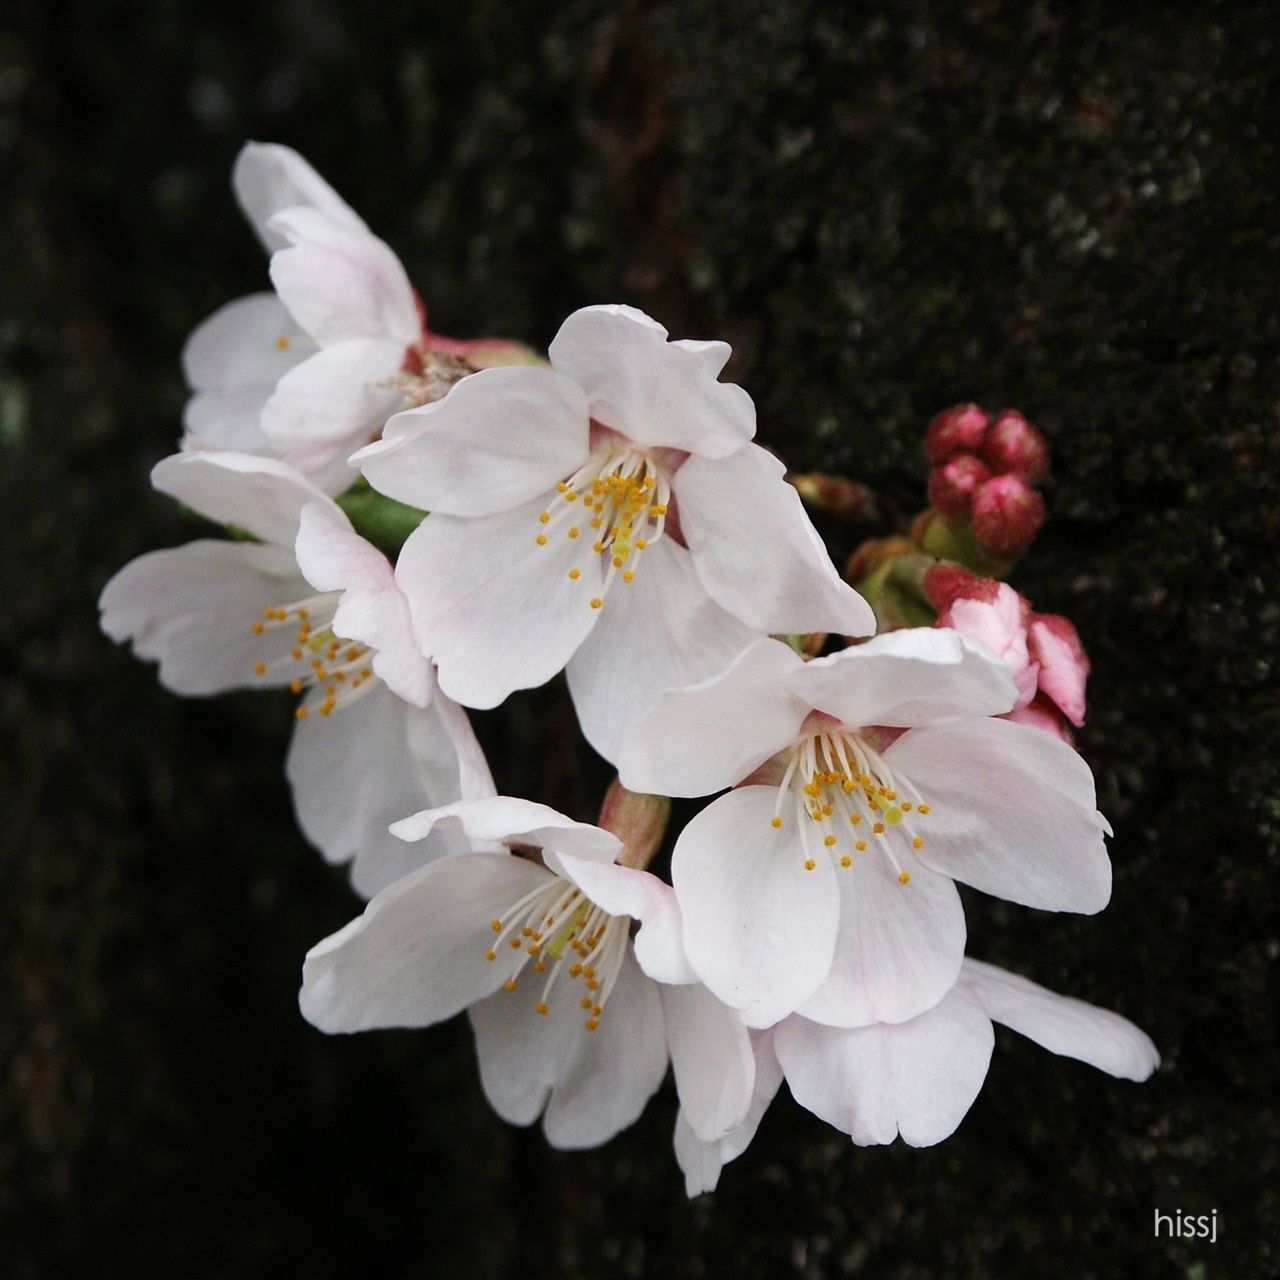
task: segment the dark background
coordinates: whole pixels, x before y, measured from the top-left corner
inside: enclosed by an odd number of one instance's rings
[[[1258,1277],[1280,1274],[1277,1202],[1277,607],[1278,438],[1277,6],[1259,3],[743,3],[486,0],[426,6],[311,0],[7,4],[0,11],[1,288],[0,489],[0,1273],[7,1277],[659,1276]],[[1116,1081],[1001,1032],[986,1089],[956,1136],[934,1150],[856,1149],[782,1096],[716,1195],[687,1204],[668,1144],[675,1106],[668,1086],[632,1130],[599,1152],[564,1156],[492,1117],[479,1093],[466,1026],[328,1040],[302,1022],[294,1004],[302,954],[356,910],[348,890],[294,832],[281,771],[289,699],[178,700],[96,631],[96,593],[126,559],[196,531],[147,487],[148,468],[175,444],[184,392],[176,360],[185,334],[220,302],[265,284],[265,263],[228,193],[231,158],[246,137],[299,147],[401,254],[443,333],[511,335],[544,346],[571,307],[620,299],[648,308],[678,336],[728,337],[770,443],[796,468],[846,472],[877,487],[890,518],[920,504],[924,422],[958,399],[1021,407],[1052,439],[1051,524],[1014,579],[1039,607],[1074,618],[1095,661],[1085,750],[1114,828],[1115,899],[1100,918],[1054,917],[969,897],[973,952],[1129,1015],[1153,1034],[1165,1065],[1145,1087]],[[563,693],[553,685],[483,719],[499,784],[591,817],[601,773],[577,768]],[[1152,1240],[1154,1211],[1218,1209],[1219,1242]],[[879,527],[821,524],[837,559]]]

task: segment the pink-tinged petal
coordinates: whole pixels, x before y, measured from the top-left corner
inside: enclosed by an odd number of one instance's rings
[[[748,1026],[767,1027],[795,1010],[814,992],[830,971],[838,926],[839,896],[829,858],[815,857],[813,870],[807,870],[794,819],[779,829],[772,826],[776,792],[773,788],[750,786],[733,791],[710,804],[685,827],[673,852],[672,877],[684,918],[684,947],[694,969],[716,996],[740,1011]]]
[[[850,728],[874,726],[903,727],[994,715],[1011,709],[1017,696],[1009,668],[985,647],[957,632],[941,629],[913,628],[894,631],[807,664],[791,681],[791,689],[813,707],[834,717]]]
[[[617,761],[628,730],[656,704],[663,691],[694,684],[720,674],[759,637],[711,599],[694,572],[688,551],[665,536],[645,550],[634,563],[634,582],[616,581],[605,598],[599,622],[568,663],[566,672],[581,730],[594,749],[612,763]]]
[[[182,450],[228,451],[270,454],[275,453],[261,426],[262,412],[274,386],[234,391],[212,391],[198,392],[189,399],[183,411],[183,434],[179,445]]]
[[[923,867],[909,849],[898,851],[899,863],[912,878],[906,885],[899,882],[898,872],[874,844],[872,849],[854,856],[854,865],[836,872],[841,894],[841,920],[830,975],[798,1011],[811,1021],[842,1027],[904,1022],[936,1004],[956,983],[963,957],[966,933],[962,902],[952,880]]]
[[[854,636],[869,635],[875,630],[874,614],[865,600],[839,577],[794,488],[785,482],[785,467],[757,445],[746,445],[730,456],[714,459],[692,456],[671,478],[682,530],[699,575],[710,594],[720,605],[757,630],[770,633],[828,631]]]
[[[395,581],[393,568],[382,552],[355,533],[344,513],[313,503],[303,510],[296,546],[297,562],[306,579],[318,590],[344,592],[331,623],[334,636],[362,642],[375,650],[370,660],[373,670],[398,696],[418,707],[427,705],[435,691],[434,668],[418,644],[407,600]]]
[[[731,353],[728,345],[720,342],[668,341],[666,329],[643,313],[628,306],[606,305],[585,307],[566,318],[548,351],[554,369],[581,385],[589,399],[591,416],[642,446],[670,447],[710,458],[724,458],[755,436],[755,410],[749,395],[738,386],[716,380]]]
[[[602,613],[589,602],[600,597],[604,571],[583,537],[572,541],[559,532],[542,547],[535,542],[545,498],[513,510],[471,520],[432,513],[406,541],[397,562],[396,579],[410,600],[419,640],[436,661],[441,688],[462,705],[478,708],[496,707],[514,689],[538,687],[562,669]]]
[[[151,471],[152,486],[216,523],[237,527],[266,542],[293,549],[303,506],[316,501],[336,511],[336,505],[296,469],[277,459],[238,453],[190,452],[171,456],[160,461]]]
[[[765,638],[750,646],[721,674],[689,688],[668,691],[629,730],[619,754],[619,774],[624,786],[636,791],[673,796],[700,796],[734,785],[795,739],[810,708],[790,691],[791,682],[805,663],[789,645]]]
[[[294,672],[284,665],[262,677],[255,675],[255,664],[287,658],[295,634],[283,628],[256,637],[251,630],[267,609],[310,593],[290,554],[280,547],[212,540],[199,540],[177,548],[149,553],[130,562],[107,583],[100,600],[102,630],[116,642],[131,641],[137,658],[160,662],[159,677],[166,688],[184,695],[206,695],[244,686],[266,687],[287,684]]]
[[[288,208],[304,206],[320,211],[351,235],[368,234],[367,226],[301,155],[291,148],[277,144],[249,142],[239,151],[233,171],[233,187],[241,207],[267,251],[271,252],[289,243],[284,235],[268,225],[277,214]]]
[[[589,421],[585,396],[576,384],[547,368],[494,368],[462,378],[442,400],[394,415],[386,424],[384,438],[362,449],[353,459],[373,487],[395,499],[429,511],[467,517],[484,516],[519,506],[551,490],[586,461],[589,450]]]
[[[263,430],[275,448],[296,465],[309,470],[347,453],[379,433],[387,417],[403,406],[403,394],[391,384],[402,354],[400,344],[382,337],[338,342],[316,353],[283,376],[264,407],[262,420]]]
[[[1038,695],[1028,705],[1016,708],[1006,716],[1011,721],[1051,735],[1069,746],[1073,746],[1074,738],[1066,719],[1056,705],[1043,695]]]
[[[765,1112],[775,1096],[783,1078],[773,1045],[774,1032],[770,1030],[750,1033],[755,1061],[754,1088],[748,1111],[741,1124],[717,1141],[705,1142],[699,1138],[682,1112],[678,1113],[674,1137],[675,1154],[686,1181],[686,1194],[691,1197],[716,1189],[722,1167],[742,1154],[753,1139]]]
[[[1030,611],[1025,598],[1004,583],[998,583],[991,601],[962,597],[955,600],[949,609],[938,618],[936,625],[941,628],[949,628],[977,640],[1008,664],[1018,691],[1018,706],[1026,705],[1035,694],[1038,665],[1028,651],[1027,623]]]
[[[1067,618],[1056,615],[1033,615],[1030,628],[1030,642],[1032,654],[1040,664],[1039,688],[1051,698],[1074,725],[1079,728],[1084,724],[1085,708],[1085,688],[1090,665],[1077,631]]]
[[[954,1132],[977,1096],[986,1077],[994,1041],[991,1022],[976,999],[962,988],[956,988],[934,1007],[908,1022],[847,1029],[826,1028],[797,1017],[788,1020],[775,1030],[775,1048],[795,1100],[863,1146],[891,1143],[900,1134],[908,1145],[919,1147],[936,1144]]]
[[[523,957],[503,949],[494,962],[485,958],[492,937],[489,924],[523,895],[549,880],[549,873],[527,861],[504,854],[477,854],[437,861],[396,881],[373,899],[360,917],[310,950],[304,964],[300,1002],[303,1016],[326,1032],[347,1032],[390,1027],[421,1027],[443,1021],[500,987]]]
[[[422,338],[421,320],[417,299],[398,258],[384,242],[370,235],[351,235],[316,211],[293,208],[274,217],[270,228],[287,236],[291,246],[274,252],[270,265],[271,279],[280,297],[303,330],[322,347],[346,340],[383,338],[396,341],[402,350]]]
[[[661,1083],[667,1069],[667,1049],[657,985],[643,975],[629,951],[623,960],[611,994],[595,1031],[586,1032],[579,1020],[571,1032],[578,1050],[554,1086],[542,1125],[549,1145],[560,1150],[584,1149],[600,1145],[634,1122]]]
[[[250,387],[272,388],[281,376],[314,351],[314,345],[308,341],[288,311],[273,293],[263,292],[245,296],[223,305],[196,327],[185,344],[181,359],[186,380],[194,391],[229,391]]]
[[[713,996],[703,985],[698,983],[660,988],[667,1038],[681,1111],[697,1136],[704,1141],[716,1141],[743,1124],[751,1104],[755,1078],[755,1058],[751,1048],[749,1033],[735,1012]]]
[[[621,849],[621,842],[610,833],[589,824],[577,822],[544,805],[512,797],[496,796],[449,804],[394,822],[393,831],[402,841],[423,840],[441,822],[457,823],[471,840],[518,843],[555,850],[585,859],[609,860]]]
[[[1052,1052],[1084,1062],[1114,1076],[1139,1082],[1147,1079],[1160,1064],[1160,1055],[1150,1037],[1125,1017],[1077,999],[1062,996],[1006,970],[966,958],[960,984],[974,995],[992,1020],[1006,1026]]]
[[[423,710],[402,701],[383,685],[359,696],[327,717],[311,716],[296,722],[285,765],[297,820],[306,838],[332,863],[354,860],[351,873],[354,887],[363,897],[370,897],[405,874],[443,856],[470,852],[472,846],[463,833],[445,825],[419,844],[410,845],[392,835],[388,827],[407,813],[458,800],[463,786],[457,747],[441,713],[440,700]]]
[[[588,860],[561,853],[554,856],[554,868],[576,884],[591,901],[613,916],[629,916],[642,924],[634,940],[635,955],[644,972],[657,981],[670,984],[684,984],[699,981],[685,954],[683,940],[683,918],[673,889],[651,873],[595,859]]]
[[[1050,910],[1093,913],[1103,909],[1110,897],[1111,869],[1103,838],[1106,824],[1096,809],[1093,780],[1089,768],[1074,751],[1045,733],[1003,720],[989,719],[915,728],[900,737],[883,755],[898,777],[910,780],[932,811],[918,822],[925,844],[919,855],[924,865],[973,887],[1020,904]]]

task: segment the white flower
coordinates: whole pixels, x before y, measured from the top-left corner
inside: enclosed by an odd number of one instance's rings
[[[501,797],[442,807],[396,823],[393,830],[407,841],[425,838],[441,824],[460,825],[477,851],[434,862],[383,890],[356,920],[311,950],[304,965],[301,1007],[306,1018],[331,1032],[431,1025],[469,1008],[484,1091],[496,1111],[512,1124],[530,1124],[542,1113],[546,1138],[556,1148],[597,1146],[634,1121],[662,1080],[670,1054],[686,1122],[706,1141],[715,1141],[744,1123],[756,1079],[747,1031],[733,1014],[698,984],[662,988],[642,972],[631,936],[632,912],[652,912],[669,889],[646,872],[613,863],[622,846],[615,836],[530,802]],[[488,852],[496,841],[540,848],[543,864],[509,853]]]
[[[331,862],[354,860],[352,875],[356,889],[368,896],[424,859],[387,834],[388,823],[416,806],[493,793],[492,779],[464,711],[435,688],[434,673],[413,639],[407,607],[386,557],[355,534],[343,512],[300,474],[279,460],[237,453],[192,452],[165,459],[153,470],[153,485],[203,515],[256,536],[257,542],[205,539],[138,557],[111,579],[101,596],[102,628],[116,641],[130,640],[138,657],[159,660],[161,683],[180,694],[207,695],[238,687],[287,685],[304,694],[286,764],[300,826]],[[441,836],[430,852],[449,853],[457,847]]]
[[[914,629],[895,632],[808,664],[780,641],[760,640],[722,675],[691,688],[671,691],[633,729],[620,755],[620,780],[632,790],[694,796],[743,783],[705,808],[681,833],[671,863],[687,955],[699,978],[752,1026],[769,1026],[792,1012],[836,1026],[905,1021],[937,1003],[958,977],[965,940],[964,916],[954,879],[1021,904],[1052,910],[1098,912],[1110,897],[1110,870],[1090,770],[1071,749],[1043,734],[993,717],[1009,710],[1018,696],[1007,666],[975,642],[952,631]]]
[[[276,292],[245,296],[222,307],[194,330],[183,353],[184,370],[194,393],[186,409],[183,448],[245,451],[284,458],[330,494],[344,490],[356,475],[345,459],[352,450],[378,436],[387,417],[404,406],[440,395],[471,367],[459,358],[486,344],[459,343],[428,332],[424,310],[398,258],[297,152],[280,145],[249,143],[239,153],[232,178],[237,198],[271,258],[270,272]]]
[[[1003,1024],[1057,1054],[1074,1058],[1122,1079],[1145,1081],[1160,1063],[1159,1055],[1149,1037],[1121,1015],[1055,993],[1001,968],[966,958],[957,984],[936,1006],[903,1023],[837,1029],[791,1016],[774,1029],[774,1048],[792,1093],[799,1103],[864,1146],[889,1143],[900,1135],[909,1146],[929,1146],[954,1133],[985,1081],[994,1042],[992,1022]]]
[[[438,664],[442,687],[466,706],[493,707],[515,689],[537,686],[565,667],[584,734],[600,753],[613,759],[627,725],[666,688],[703,679],[721,669],[759,633],[825,630],[864,635],[874,627],[871,609],[838,577],[778,462],[754,444],[754,407],[742,388],[716,380],[730,349],[720,342],[667,341],[666,329],[633,308],[605,305],[578,310],[565,321],[549,350],[553,369],[495,369],[466,378],[444,400],[393,417],[380,440],[353,457],[375,489],[433,513],[406,542],[399,566],[423,645]]]

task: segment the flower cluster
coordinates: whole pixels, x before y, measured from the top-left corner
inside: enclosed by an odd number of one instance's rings
[[[931,559],[922,586],[937,623],[877,630],[872,606],[837,573],[780,463],[755,443],[755,408],[745,390],[720,378],[731,351],[723,342],[672,340],[658,322],[628,306],[589,306],[567,317],[542,360],[518,343],[437,336],[397,257],[295,152],[251,143],[235,165],[235,192],[269,253],[273,291],[232,302],[195,330],[183,358],[192,390],[180,452],[154,468],[154,486],[233,534],[141,556],[114,576],[101,597],[103,630],[159,664],[160,679],[178,694],[205,695],[240,686],[288,686],[298,699],[286,768],[301,829],[330,861],[348,861],[365,910],[305,957],[301,1012],[325,1032],[424,1026],[468,1011],[487,1098],[513,1124],[537,1120],[557,1148],[596,1146],[636,1119],[671,1067],[681,1108],[673,1144],[691,1194],[714,1187],[724,1163],[742,1153],[784,1078],[796,1100],[860,1143],[935,1143],[954,1131],[982,1085],[999,1021],[1050,1049],[1138,1081],[1158,1064],[1153,1044],[1131,1023],[968,957],[959,883],[1041,911],[1098,912],[1110,898],[1110,865],[1090,771],[1063,732],[1041,733],[1036,714],[1083,723],[1085,658],[1067,620],[1033,613],[1012,588]],[[489,708],[564,671],[584,738],[619,771],[595,825],[498,793],[464,708]],[[962,407],[935,420],[928,433],[934,505],[980,525],[989,488],[1005,477],[1029,486],[1045,468],[1044,443],[1022,417]],[[669,881],[652,872],[674,797],[714,797],[675,838]]]

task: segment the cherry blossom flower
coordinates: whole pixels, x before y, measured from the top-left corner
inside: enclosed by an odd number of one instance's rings
[[[354,455],[371,485],[393,498],[433,512],[405,543],[399,568],[422,644],[438,664],[442,688],[465,705],[492,708],[514,689],[537,686],[565,667],[584,735],[607,758],[614,758],[626,726],[667,687],[695,682],[718,672],[761,632],[834,631],[858,636],[874,629],[870,608],[838,576],[777,460],[750,442],[756,429],[753,404],[741,387],[717,381],[730,349],[721,342],[670,341],[661,325],[630,307],[596,305],[570,315],[550,346],[551,369],[493,369],[465,379],[442,401],[399,414],[387,424],[383,439]]]
[[[650,925],[631,940],[632,909],[652,910],[667,888],[645,871],[615,863],[623,847],[616,836],[529,801],[501,797],[449,805],[399,821],[392,830],[408,842],[427,838],[442,824],[463,829],[474,851],[437,860],[384,889],[357,919],[309,951],[304,967],[300,1007],[309,1021],[328,1033],[432,1025],[468,1008],[474,1031],[483,1089],[497,1113],[512,1124],[531,1124],[541,1113],[546,1139],[557,1148],[595,1147],[634,1121],[659,1085],[671,1058],[685,1120],[702,1141],[715,1141],[744,1123],[755,1082],[755,1062],[746,1030],[734,1014],[697,983],[664,988],[643,973],[635,954]],[[541,861],[495,850],[495,841],[541,850]]]
[[[956,632],[920,628],[897,631],[807,664],[788,645],[765,639],[746,650],[728,671],[695,687],[669,691],[632,729],[620,754],[619,777],[630,789],[679,796],[703,795],[734,785],[687,824],[673,851],[672,874],[688,959],[700,979],[753,1027],[769,1026],[792,1012],[837,1027],[906,1021],[936,1004],[958,977],[966,937],[956,880],[1020,904],[1050,910],[1098,912],[1110,897],[1110,868],[1090,770],[1073,750],[1043,734],[995,717],[1011,709],[1018,696],[1007,666],[983,647]]]
[[[191,452],[165,459],[153,470],[153,485],[197,512],[260,539],[254,542],[205,539],[138,557],[111,579],[101,596],[102,628],[116,642],[131,641],[137,657],[159,661],[161,682],[178,694],[207,695],[244,686],[286,686],[303,695],[286,764],[299,822],[307,838],[332,862],[354,859],[352,875],[356,890],[369,895],[423,860],[386,832],[389,822],[416,806],[493,793],[492,778],[463,710],[435,688],[434,672],[413,641],[407,606],[384,556],[353,532],[344,513],[306,478],[279,460],[238,453]],[[454,851],[445,833],[431,848],[434,855]]]
[[[966,958],[956,985],[933,1007],[905,1022],[849,1028],[827,1027],[794,1015],[774,1028],[773,1048],[792,1093],[799,1103],[862,1145],[888,1144],[900,1135],[908,1145],[920,1147],[936,1144],[954,1133],[985,1081],[994,1042],[992,1022],[1001,1023],[1056,1054],[1079,1060],[1119,1078],[1142,1082],[1156,1069],[1161,1058],[1149,1037],[1131,1022],[1115,1013],[1054,992],[996,966]]]
[[[328,493],[342,492],[356,476],[345,455],[377,436],[392,412],[444,395],[455,381],[476,368],[532,358],[520,345],[491,340],[461,341],[434,334],[426,327],[426,311],[395,254],[297,152],[281,145],[248,143],[237,157],[232,180],[238,201],[270,256],[274,293],[255,293],[226,304],[196,328],[183,351],[184,370],[194,393],[186,409],[183,448],[245,451],[284,458]]]

